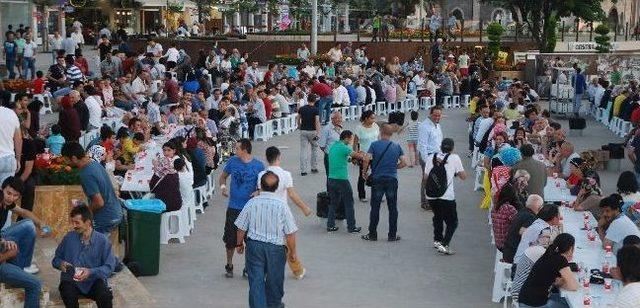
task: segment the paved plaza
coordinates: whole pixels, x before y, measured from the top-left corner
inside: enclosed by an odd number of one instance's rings
[[[298,233],[298,255],[307,269],[307,274],[302,281],[295,280],[287,268],[284,303],[289,307],[499,307],[491,302],[492,273],[495,248],[490,242],[486,211],[477,208],[482,192],[473,192],[473,176],[462,182],[455,183],[460,224],[451,245],[457,253],[452,256],[439,255],[432,247],[432,213],[419,208],[419,168],[406,168],[399,171],[399,222],[398,233],[403,239],[399,242],[367,242],[360,239],[360,235],[347,234],[343,225],[337,233],[329,234],[325,231],[326,221],[315,216],[305,218],[294,206],[293,211],[300,229]],[[248,281],[240,276],[245,256],[234,258],[236,278],[224,278],[225,251],[221,240],[227,201],[217,191],[205,213],[198,216],[196,232],[183,244],[162,245],[161,250],[161,267],[159,276],[139,278],[158,302],[158,307],[247,307]],[[322,164],[320,173],[301,177],[299,169],[299,132],[254,143],[254,154],[264,162],[264,148],[273,145],[280,147],[283,154],[283,167],[293,174],[295,187],[307,203],[315,209],[316,193],[324,190],[325,181]],[[444,135],[455,139],[457,153],[467,154],[467,139],[466,110],[447,110],[442,122]],[[577,144],[577,150],[596,148],[603,144],[620,140],[599,124],[590,121],[583,137],[568,137]],[[363,227],[363,235],[368,223],[369,205],[355,200],[357,224]],[[618,173],[604,171],[601,175],[605,193],[612,193]],[[384,240],[387,230],[387,212],[383,205],[379,230],[380,237]],[[352,186],[356,186],[357,167],[351,166],[350,171]],[[393,138],[401,143],[406,150],[403,134]],[[347,128],[355,128],[355,121],[347,123]],[[464,159],[466,168],[469,173],[469,159]],[[630,169],[630,164],[625,161],[622,166]],[[561,120],[563,127],[568,127],[567,121]],[[423,120],[427,113],[421,112]]]

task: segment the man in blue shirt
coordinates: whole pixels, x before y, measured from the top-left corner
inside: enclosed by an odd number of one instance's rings
[[[79,205],[71,210],[70,217],[74,230],[67,233],[57,248],[51,265],[61,271],[59,290],[63,301],[66,307],[77,307],[79,295],[83,295],[95,301],[98,307],[112,307],[112,292],[108,285],[107,280],[114,270],[116,261],[107,237],[101,233],[93,231],[93,215],[87,206]]]
[[[251,156],[252,146],[249,139],[241,139],[236,143],[235,156],[231,157],[225,166],[219,178],[220,187],[222,195],[229,198],[228,208],[226,214],[226,218],[223,239],[226,248],[227,264],[225,265],[226,277],[233,278],[233,261],[234,249],[243,243],[237,243],[236,238],[237,227],[234,223],[242,210],[251,197],[253,193],[257,191],[258,174],[265,169],[264,164]],[[226,183],[229,175],[231,178],[228,191]]]
[[[581,68],[575,67],[576,72],[572,79],[572,84],[574,88],[574,97],[573,112],[575,117],[579,117],[579,113],[582,103],[582,97],[586,88],[587,88],[586,81],[584,76],[581,72]]]
[[[3,43],[4,56],[6,60],[7,71],[9,72],[9,79],[15,79],[15,73],[14,69],[16,62],[17,55],[17,51],[18,47],[14,40],[14,34],[15,33],[11,32],[7,34],[7,40]]]
[[[116,195],[108,175],[104,167],[99,163],[94,161],[85,155],[84,150],[80,144],[76,142],[66,142],[62,149],[62,155],[70,160],[70,164],[80,169],[79,176],[83,190],[88,199],[89,203],[88,207],[92,211],[94,218],[94,227],[95,231],[106,234],[108,236],[110,232],[116,229],[122,218],[122,211],[121,204]]]
[[[389,222],[388,241],[395,241],[400,240],[400,236],[396,235],[398,214],[397,205],[397,192],[398,188],[397,169],[405,167],[407,163],[401,146],[390,140],[394,130],[390,124],[382,124],[380,131],[380,139],[371,144],[368,151],[372,158],[371,165],[371,173],[372,191],[369,230],[368,234],[361,237],[365,240],[372,241],[377,241],[377,227],[379,220],[379,214],[382,197],[386,196],[389,214]],[[364,161],[363,172],[366,172],[369,166],[368,161]]]

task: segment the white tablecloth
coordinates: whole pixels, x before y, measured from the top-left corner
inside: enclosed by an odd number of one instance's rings
[[[602,248],[602,244],[594,228],[592,231],[596,236],[596,240],[592,242],[588,240],[587,231],[583,230],[584,226],[584,212],[578,212],[566,207],[560,207],[560,211],[563,218],[563,232],[574,235],[576,241],[575,246],[573,262],[584,265],[587,269],[602,269],[603,262],[608,259],[611,267],[616,266],[616,260],[615,256],[605,257],[605,252]],[[588,291],[592,301],[591,307],[606,307],[613,303],[622,286],[620,281],[613,280],[612,287],[612,291],[604,291],[603,285],[594,284],[590,284]],[[565,297],[570,306],[576,308],[581,308],[585,306],[583,304],[584,296],[588,292],[582,287],[582,283],[580,280],[580,288],[576,291],[570,291],[562,290],[561,295]],[[589,216],[590,224],[591,229],[597,226],[597,222],[591,213],[587,212]],[[575,273],[577,278],[581,277],[582,273]]]
[[[561,201],[570,202],[575,201],[576,197],[571,195],[565,180],[560,178],[556,179],[552,177],[548,177],[546,186],[544,188],[544,196],[545,202],[563,202]]]
[[[187,127],[181,126],[171,125],[165,134],[161,136],[153,138],[145,144],[145,150],[141,151],[134,157],[135,163],[135,169],[126,172],[121,189],[123,191],[144,193],[150,191],[149,182],[153,175],[153,166],[152,161],[156,158],[162,156],[162,145],[167,141],[177,135]]]

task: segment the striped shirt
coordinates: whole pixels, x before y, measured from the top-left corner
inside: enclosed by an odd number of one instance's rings
[[[68,80],[73,82],[74,81],[85,79],[81,71],[77,66],[73,65],[69,65],[66,70],[66,75]]]
[[[259,196],[252,198],[244,207],[235,222],[235,225],[240,229],[246,231],[247,237],[253,240],[269,243],[276,245],[285,245],[285,235],[295,233],[298,229],[292,214],[286,203],[279,197],[275,194],[270,192],[261,192]]]
[[[545,248],[541,246],[536,245],[528,248],[524,256],[516,266],[516,272],[514,276],[511,291],[513,297],[518,297],[521,289],[525,281],[526,281],[533,266],[537,261],[545,252]]]

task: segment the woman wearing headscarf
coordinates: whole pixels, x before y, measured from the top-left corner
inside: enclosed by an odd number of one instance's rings
[[[492,159],[491,180],[491,195],[494,201],[498,199],[498,195],[503,186],[509,182],[511,167],[521,160],[521,155],[518,149],[511,147],[505,147]]]
[[[180,185],[179,176],[173,165],[174,160],[179,158],[176,145],[172,142],[168,142],[163,145],[163,156],[153,160],[153,169],[154,173],[149,183],[151,192],[155,194],[155,198],[162,200],[166,206],[166,212],[176,211],[180,209],[182,205],[182,200],[180,190]]]
[[[576,211],[590,211],[598,221],[601,213],[601,209],[599,206],[600,201],[603,199],[602,195],[602,191],[599,184],[597,180],[592,174],[586,174],[581,183],[580,188],[573,206]]]

